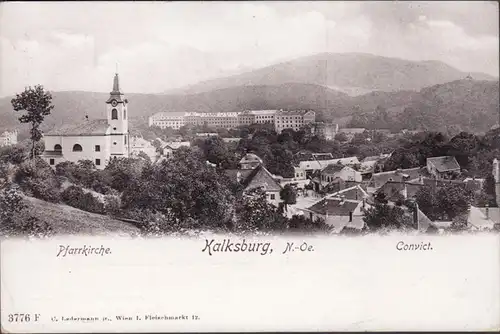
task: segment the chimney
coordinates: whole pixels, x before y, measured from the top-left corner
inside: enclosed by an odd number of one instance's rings
[[[418,215],[419,207],[418,209],[418,204],[416,201],[414,202],[415,206],[413,213],[413,219],[414,223],[417,227],[418,230],[420,230]]]
[[[404,181],[404,185],[402,193],[404,199],[406,200],[408,197],[407,187],[407,183],[405,182]]]

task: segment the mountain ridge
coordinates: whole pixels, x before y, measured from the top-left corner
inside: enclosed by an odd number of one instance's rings
[[[405,90],[418,90],[435,84],[447,82],[463,78],[471,74],[475,79],[496,80],[499,79],[484,73],[461,71],[443,62],[435,60],[414,61],[396,58],[375,55],[367,53],[324,53],[310,55],[281,62],[239,74],[204,81],[175,89],[175,94],[188,94],[199,93],[229,87],[249,85],[277,85],[285,83],[306,83],[327,86],[334,86],[341,90],[345,87],[363,90],[380,90],[384,91]]]

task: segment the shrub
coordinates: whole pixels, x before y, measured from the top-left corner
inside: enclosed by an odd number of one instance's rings
[[[106,195],[105,198],[104,207],[107,214],[112,216],[116,216],[120,214],[121,212],[121,202],[119,197],[110,195]]]
[[[19,189],[14,184],[6,184],[0,191],[0,235],[13,236],[21,234],[37,237],[44,237],[52,234],[52,228],[45,222],[41,222],[38,218],[29,215],[26,204]]]
[[[85,211],[101,214],[105,212],[104,204],[99,201],[100,200],[90,193],[84,192],[82,188],[78,186],[70,186],[62,192],[61,196],[63,200],[66,204]]]
[[[53,170],[46,162],[39,158],[35,158],[35,159],[22,163],[15,175],[15,181],[20,185],[22,190],[28,195],[50,202],[59,202],[60,198],[59,188],[60,190],[60,183]]]

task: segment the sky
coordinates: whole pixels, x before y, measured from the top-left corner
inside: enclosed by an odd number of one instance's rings
[[[126,92],[143,93],[158,93],[208,79],[225,76],[320,52],[364,52],[384,56],[415,60],[440,60],[463,71],[482,72],[497,76],[499,71],[499,11],[497,2],[466,1],[454,2],[332,2],[231,2],[5,2],[0,4],[0,96],[7,96],[23,90],[25,86],[39,84],[52,91],[76,90],[106,92],[111,91],[113,75],[118,67],[122,89]]]

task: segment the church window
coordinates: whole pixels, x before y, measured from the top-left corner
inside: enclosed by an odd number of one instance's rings
[[[100,152],[100,145],[95,145],[95,150],[96,152]]]
[[[126,109],[123,109],[123,118],[125,121],[126,117]]]
[[[75,152],[79,152],[83,151],[82,146],[78,144],[75,144],[73,147],[73,151]]]
[[[115,120],[114,119],[118,120],[116,119],[118,119],[118,114],[117,109],[112,109],[112,115],[111,119]]]
[[[98,166],[100,165],[101,159],[95,159],[95,165]]]
[[[127,138],[128,137],[124,136],[124,143],[126,146],[127,142]]]
[[[112,127],[114,128],[112,129],[116,131],[117,128],[116,127]]]
[[[113,141],[113,145],[117,145],[117,144],[116,140],[114,143]]]
[[[54,151],[62,151],[62,146],[58,144],[57,143],[54,147]]]
[[[54,159],[50,159],[50,165],[54,165],[55,163]]]

